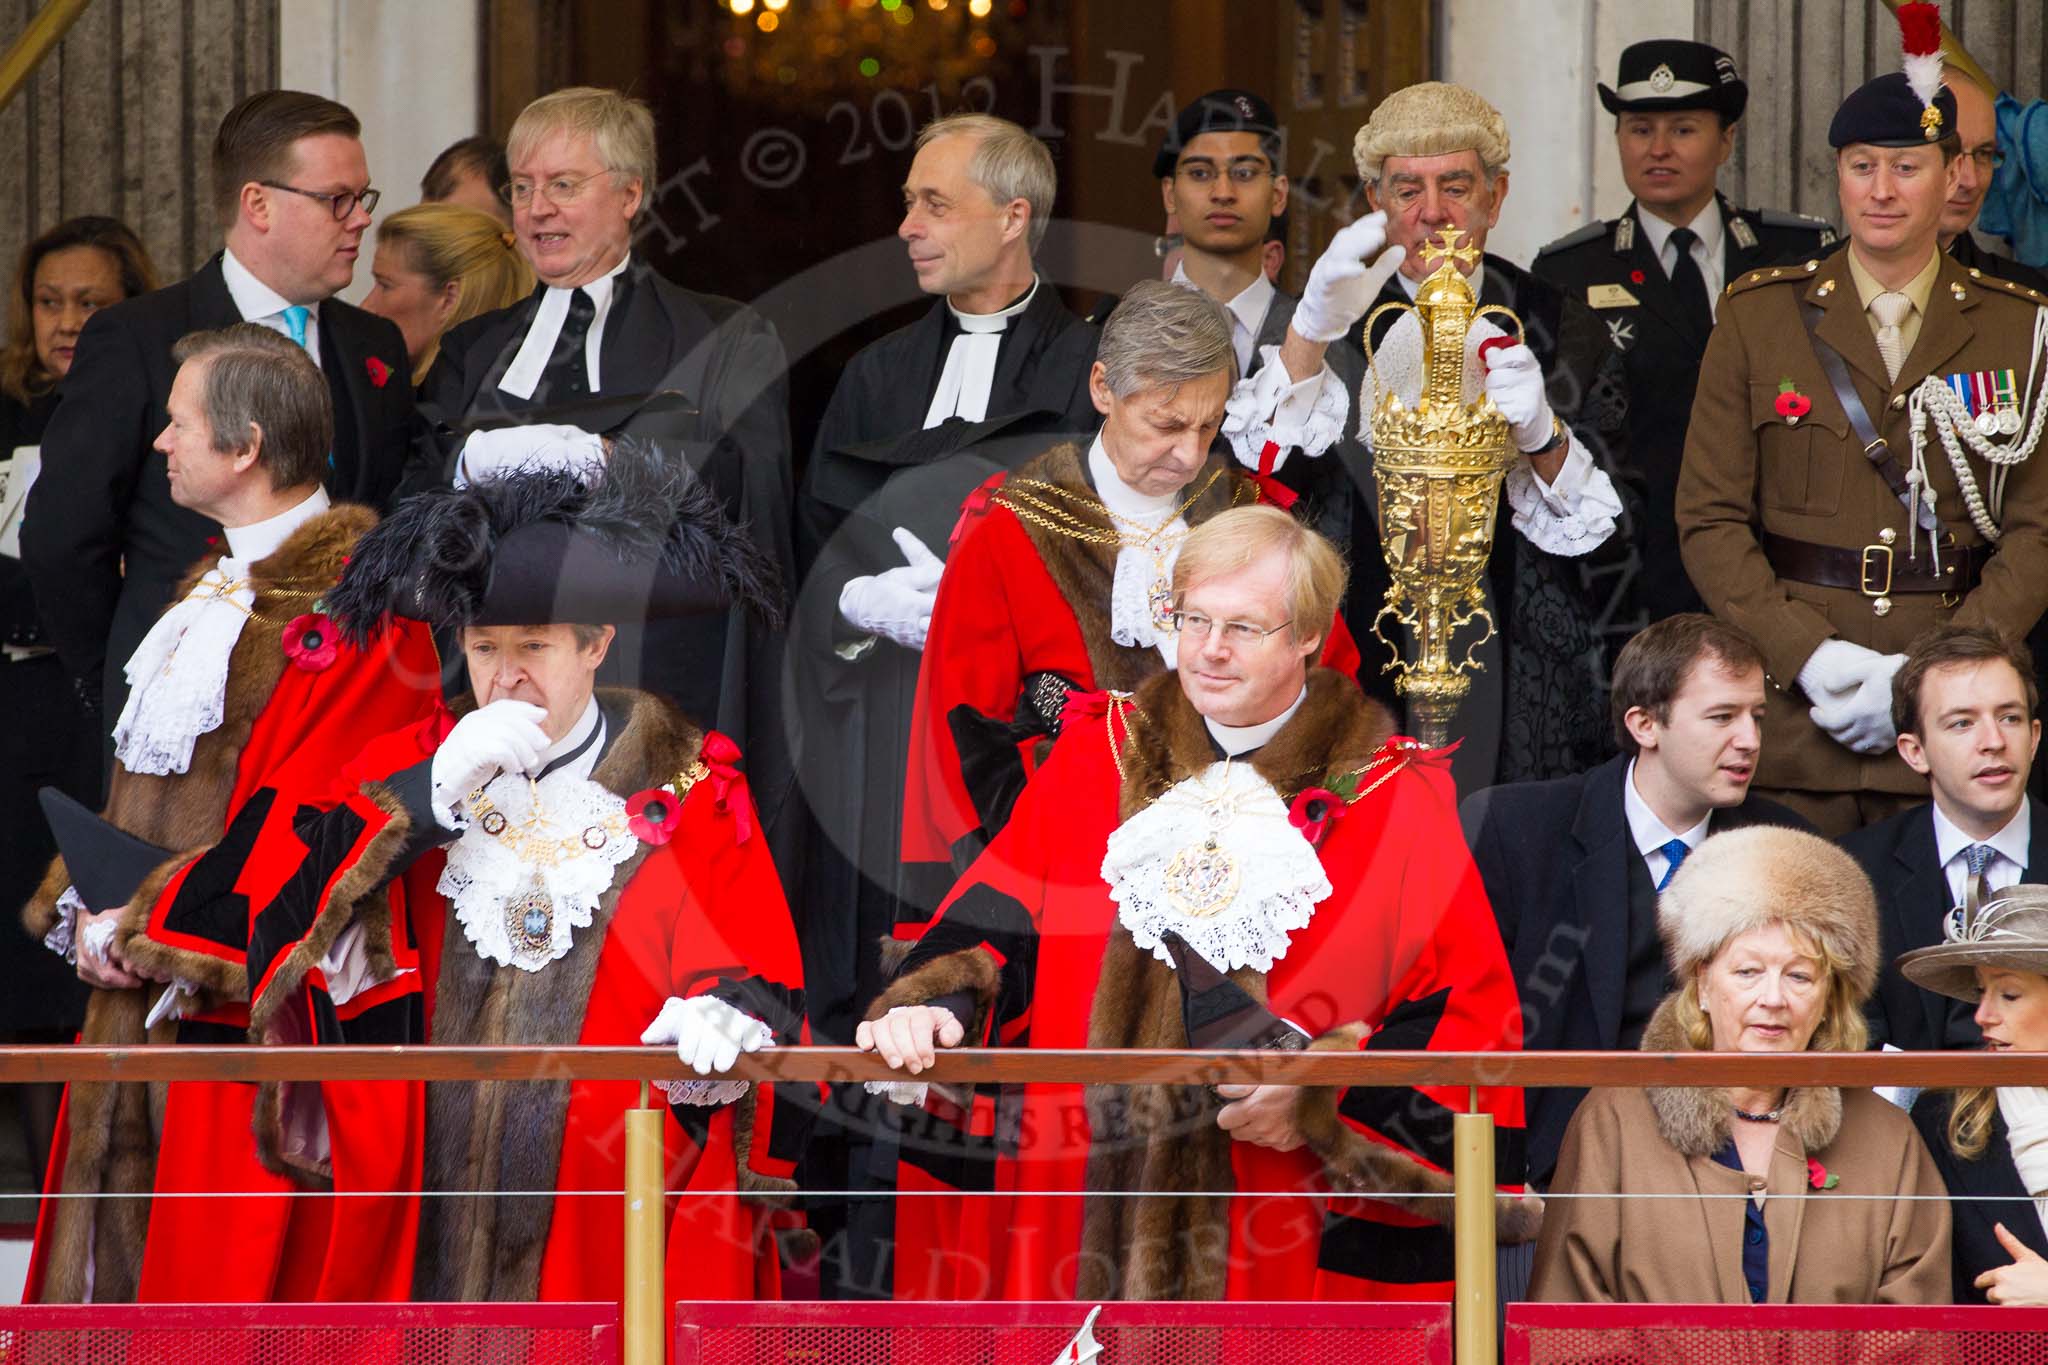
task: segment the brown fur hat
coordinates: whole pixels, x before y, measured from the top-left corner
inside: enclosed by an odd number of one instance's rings
[[[1873,990],[1881,961],[1874,891],[1859,865],[1843,849],[1816,835],[1782,827],[1752,826],[1708,837],[1682,864],[1659,899],[1658,923],[1675,979],[1685,983],[1731,939],[1750,930],[1778,923],[1818,943],[1846,975],[1859,1005]]]

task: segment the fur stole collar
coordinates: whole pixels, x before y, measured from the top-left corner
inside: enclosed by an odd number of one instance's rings
[[[1727,1090],[1717,1088],[1647,1088],[1646,1094],[1662,1137],[1686,1157],[1711,1157],[1730,1141],[1733,1117]],[[1809,1155],[1833,1143],[1841,1127],[1842,1103],[1838,1087],[1804,1087],[1790,1090],[1782,1107],[1781,1131],[1796,1140]],[[1694,1052],[1676,1016],[1677,992],[1663,1000],[1646,1028],[1640,1047],[1644,1052]]]
[[[1018,519],[1080,627],[1097,688],[1128,692],[1160,671],[1162,662],[1156,648],[1117,645],[1111,638],[1110,607],[1118,547],[1114,542],[1092,543],[1049,529],[1021,511],[998,489],[996,500],[1005,504]],[[1067,495],[1056,499],[1071,516],[1072,524],[1109,536],[1119,529],[1103,508],[1087,473],[1087,447],[1068,441],[1028,461],[1004,482],[1013,490],[1029,479],[1050,485]],[[1210,454],[1187,491],[1207,485],[1205,492],[1188,508],[1185,517],[1191,529],[1224,509],[1253,500],[1256,488],[1222,455]],[[1224,476],[1209,482],[1220,468]]]
[[[1391,719],[1384,706],[1364,695],[1353,680],[1333,670],[1319,667],[1308,670],[1305,697],[1297,713],[1247,761],[1287,803],[1307,788],[1327,785],[1368,762],[1394,733]],[[1201,773],[1218,760],[1210,731],[1179,685],[1178,675],[1170,672],[1152,677],[1135,691],[1136,720],[1120,752],[1124,777],[1118,805],[1124,820],[1181,781]]]

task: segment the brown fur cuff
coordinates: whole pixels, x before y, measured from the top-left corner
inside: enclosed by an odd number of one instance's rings
[[[56,903],[72,880],[62,856],[54,857],[36,891],[21,911],[21,923],[28,934],[40,943],[62,918]]]
[[[950,995],[969,992],[975,1000],[974,1019],[961,1021],[966,1027],[966,1039],[970,1044],[984,1036],[1000,982],[1000,968],[990,954],[978,947],[957,951],[928,961],[891,983],[874,1002],[864,1018],[871,1023],[895,1007],[930,1003]]]

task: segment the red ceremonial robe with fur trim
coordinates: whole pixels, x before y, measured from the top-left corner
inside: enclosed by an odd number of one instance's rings
[[[428,631],[416,623],[394,623],[360,649],[342,641],[331,662],[304,668],[287,655],[283,630],[332,586],[357,539],[377,521],[372,511],[344,504],[309,519],[251,569],[252,613],[232,650],[221,725],[199,736],[184,774],[148,775],[115,768],[104,818],[134,835],[180,852],[140,886],[119,929],[127,957],[150,976],[183,978],[203,987],[206,1012],[157,1025],[146,1041],[228,1043],[247,1040],[245,946],[250,908],[276,887],[246,856],[259,830],[325,787],[359,748],[365,731],[396,727],[430,714],[438,699],[438,659]],[[290,1178],[263,1165],[250,1132],[254,1085],[81,1083],[68,1087],[45,1188],[75,1194],[133,1194],[138,1198],[43,1200],[24,1299],[29,1302],[80,1302],[150,1298],[261,1300],[288,1295],[355,1300],[405,1295],[374,1257],[344,1257],[295,1285],[273,1279],[278,1249],[289,1236],[324,1244],[334,1217],[330,1200],[271,1201],[267,1219],[229,1224],[224,1219],[247,1211],[239,1200],[149,1199],[154,1190],[293,1190]],[[153,988],[93,991],[81,1042],[138,1046]],[[344,1155],[336,1180],[376,1189],[420,1153],[382,1146],[378,1119],[379,1143]],[[174,1283],[157,1288],[143,1271],[145,1237],[192,1248]],[[23,916],[38,937],[56,921],[55,900],[72,879],[59,857]],[[417,974],[352,1001],[353,1010],[400,1013],[417,1008]],[[344,1088],[355,1113],[374,1113],[395,1100],[388,1084],[360,1083]],[[407,1246],[410,1227],[357,1229]],[[385,959],[405,966],[411,946],[403,941],[384,945]],[[220,557],[197,563],[185,590]]]
[[[1101,511],[1084,515],[1074,499],[1095,500],[1083,446],[1065,443],[1030,461],[1014,474],[993,479],[972,496],[947,560],[920,664],[912,721],[905,794],[903,857],[912,863],[948,862],[963,839],[996,834],[1041,752],[1038,730],[1014,727],[1023,680],[1039,671],[1059,674],[1080,690],[1129,691],[1168,668],[1157,648],[1120,646],[1111,639],[1109,609],[1118,545],[1083,542],[1027,521],[993,495],[1001,485],[1033,480],[1067,490],[1076,522],[1111,536],[1116,528]],[[1256,486],[1224,456],[1212,454],[1188,487],[1204,489],[1184,514],[1191,527],[1232,506],[1253,503]],[[1321,664],[1354,677],[1361,662],[1357,645],[1340,617],[1325,644]]]
[[[453,722],[447,717],[374,740],[345,776],[353,790],[337,808],[299,826],[301,864],[288,890],[259,913],[251,961],[256,1026],[282,1038],[295,1033],[293,1019],[322,1018],[324,994],[312,964],[344,925],[376,905],[411,920],[430,953],[429,1041],[448,1044],[635,1045],[669,997],[714,994],[769,1025],[783,1046],[805,1041],[801,965],[793,925],[730,740],[695,729],[669,704],[643,692],[599,690],[606,739],[591,778],[620,797],[672,782],[688,783],[667,843],[644,842],[617,868],[588,928],[576,930],[569,953],[533,972],[480,957],[436,887],[446,859],[425,801],[431,757]],[[424,1188],[458,1196],[391,1202],[420,1208],[420,1257],[404,1267],[414,1296],[426,1300],[617,1300],[623,1291],[623,1209],[616,1191],[623,1187],[623,1113],[639,1104],[638,1082],[436,1083],[426,1086]],[[816,1101],[800,1087],[766,1086],[722,1107],[675,1105],[666,1126],[665,1188],[683,1192],[670,1200],[668,1299],[778,1297],[774,1227],[794,1220],[782,1212]],[[529,1191],[556,1197],[461,1198],[464,1191]],[[420,1126],[392,1140],[419,1141]]]
[[[1464,1087],[1303,1089],[1296,1116],[1308,1145],[1288,1153],[1230,1140],[1214,1123],[1218,1101],[1190,1088],[1043,1085],[929,1097],[925,1111],[905,1110],[898,1200],[895,1294],[916,1299],[1447,1299],[1452,1281],[1451,1205],[1448,1194],[1452,1111],[1465,1107]],[[1388,744],[1384,714],[1346,677],[1318,668],[1298,713],[1249,761],[1285,800],[1365,767],[1361,794],[1334,822],[1318,852],[1333,890],[1266,974],[1240,969],[1230,978],[1327,1047],[1470,1050],[1519,1048],[1518,997],[1485,893],[1461,835],[1448,765],[1440,755]],[[1131,720],[1073,718],[1004,829],[957,886],[869,1017],[901,1004],[971,997],[968,1044],[1053,1048],[1187,1046],[1176,974],[1132,942],[1101,875],[1107,837],[1135,810],[1221,758],[1173,674],[1143,685]],[[1481,1088],[1480,1105],[1497,1118],[1500,1233],[1511,1242],[1533,1237],[1536,1212],[1519,1197],[1522,1103],[1518,1088]],[[1128,1198],[1107,1190],[1181,1192],[1181,1197]],[[1218,1197],[1229,1191],[1271,1191],[1267,1198]]]

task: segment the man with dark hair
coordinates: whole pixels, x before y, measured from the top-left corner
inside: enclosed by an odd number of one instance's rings
[[[1760,747],[1765,681],[1760,652],[1748,635],[1701,613],[1683,613],[1652,624],[1623,647],[1615,668],[1610,704],[1621,754],[1580,776],[1494,787],[1474,794],[1461,804],[1461,818],[1520,987],[1526,1046],[1531,1049],[1632,1049],[1669,986],[1655,915],[1657,895],[1684,858],[1710,834],[1751,824],[1802,825],[1790,811],[1748,793]],[[1569,1120],[1584,1092],[1572,1088],[1530,1090],[1528,1160],[1531,1183],[1547,1185]]]
[[[2026,790],[2041,732],[2032,654],[1988,628],[1951,626],[1933,630],[1914,643],[1892,680],[1891,703],[1898,752],[1906,764],[1930,783],[1932,800],[1851,834],[1842,842],[1870,876],[1879,896],[1884,971],[1867,1008],[1874,1042],[1911,1050],[1976,1047],[1982,1042],[1969,1005],[1918,987],[1892,968],[1902,953],[1941,942],[1949,911],[2022,881],[2039,881],[2035,852],[2048,847],[2048,829]]]
[[[488,214],[509,225],[512,217],[504,194],[511,175],[504,145],[482,134],[459,139],[437,155],[421,180],[421,202],[445,202],[471,208]]]
[[[50,638],[94,714],[118,714],[125,698],[124,666],[191,563],[219,541],[219,524],[173,495],[149,444],[162,422],[174,374],[173,343],[188,332],[250,321],[292,337],[326,375],[335,433],[323,459],[322,481],[333,498],[379,507],[396,488],[414,415],[403,341],[396,327],[332,296],[348,286],[376,202],[354,114],[333,101],[293,91],[267,91],[244,99],[223,118],[212,150],[212,181],[224,248],[188,279],[99,311],[87,322],[43,441],[44,471],[28,494],[21,550]]]
[[[1621,217],[1588,225],[1541,249],[1531,272],[1594,309],[1628,372],[1629,456],[1645,477],[1645,509],[1639,540],[1643,561],[1634,599],[1648,621],[1702,608],[1680,564],[1672,505],[1697,374],[1723,284],[1749,270],[1814,255],[1834,243],[1835,231],[1822,220],[1770,210],[1738,209],[1715,190],[1716,172],[1730,157],[1749,91],[1728,55],[1704,43],[1663,38],[1631,44],[1620,54],[1616,86],[1599,85],[1600,102],[1615,118],[1615,143],[1632,202]]]
[[[1865,84],[1842,101],[1829,130],[1849,245],[1826,259],[1748,273],[1731,283],[1703,363],[1675,503],[1685,567],[1712,612],[1758,638],[1772,683],[1759,785],[1836,837],[1922,801],[1927,785],[1895,752],[1891,685],[1909,644],[1932,628],[1954,622],[2024,638],[2048,604],[2048,475],[2032,459],[2042,393],[2030,370],[2042,303],[2029,289],[1968,270],[1938,246],[1942,213],[1960,172],[1955,100],[1950,90],[1894,72]]]
[[[436,652],[424,627],[400,624],[340,643],[320,606],[374,515],[361,507],[333,506],[319,481],[334,443],[327,381],[303,349],[263,326],[243,323],[177,341],[166,425],[156,439],[169,499],[223,529],[226,546],[190,567],[188,592],[161,616],[128,659],[130,689],[114,729],[115,765],[102,820],[79,808],[51,817],[62,850],[23,915],[30,933],[74,960],[92,991],[81,1041],[130,1047],[149,1042],[239,1043],[248,1037],[247,911],[259,885],[217,874],[269,826],[289,836],[295,813],[359,747],[364,733],[420,722],[436,705]],[[406,1288],[381,1278],[377,1257],[333,1257],[329,1270],[290,1287],[269,1279],[261,1244],[318,1227],[328,1211],[300,1200],[236,1243],[236,1257],[222,1260],[204,1201],[150,1194],[290,1190],[290,1183],[260,1165],[251,1133],[253,1090],[244,1085],[187,1082],[157,1093],[143,1084],[75,1083],[46,1188],[72,1197],[44,1204],[26,1292],[29,1302],[278,1297],[385,1298]],[[410,944],[371,956],[361,938],[337,943],[324,963],[338,1018],[374,1021],[417,1010],[420,985]],[[341,1108],[376,1105],[375,1083],[335,1092]],[[374,1161],[357,1188],[384,1189],[395,1169]]]

